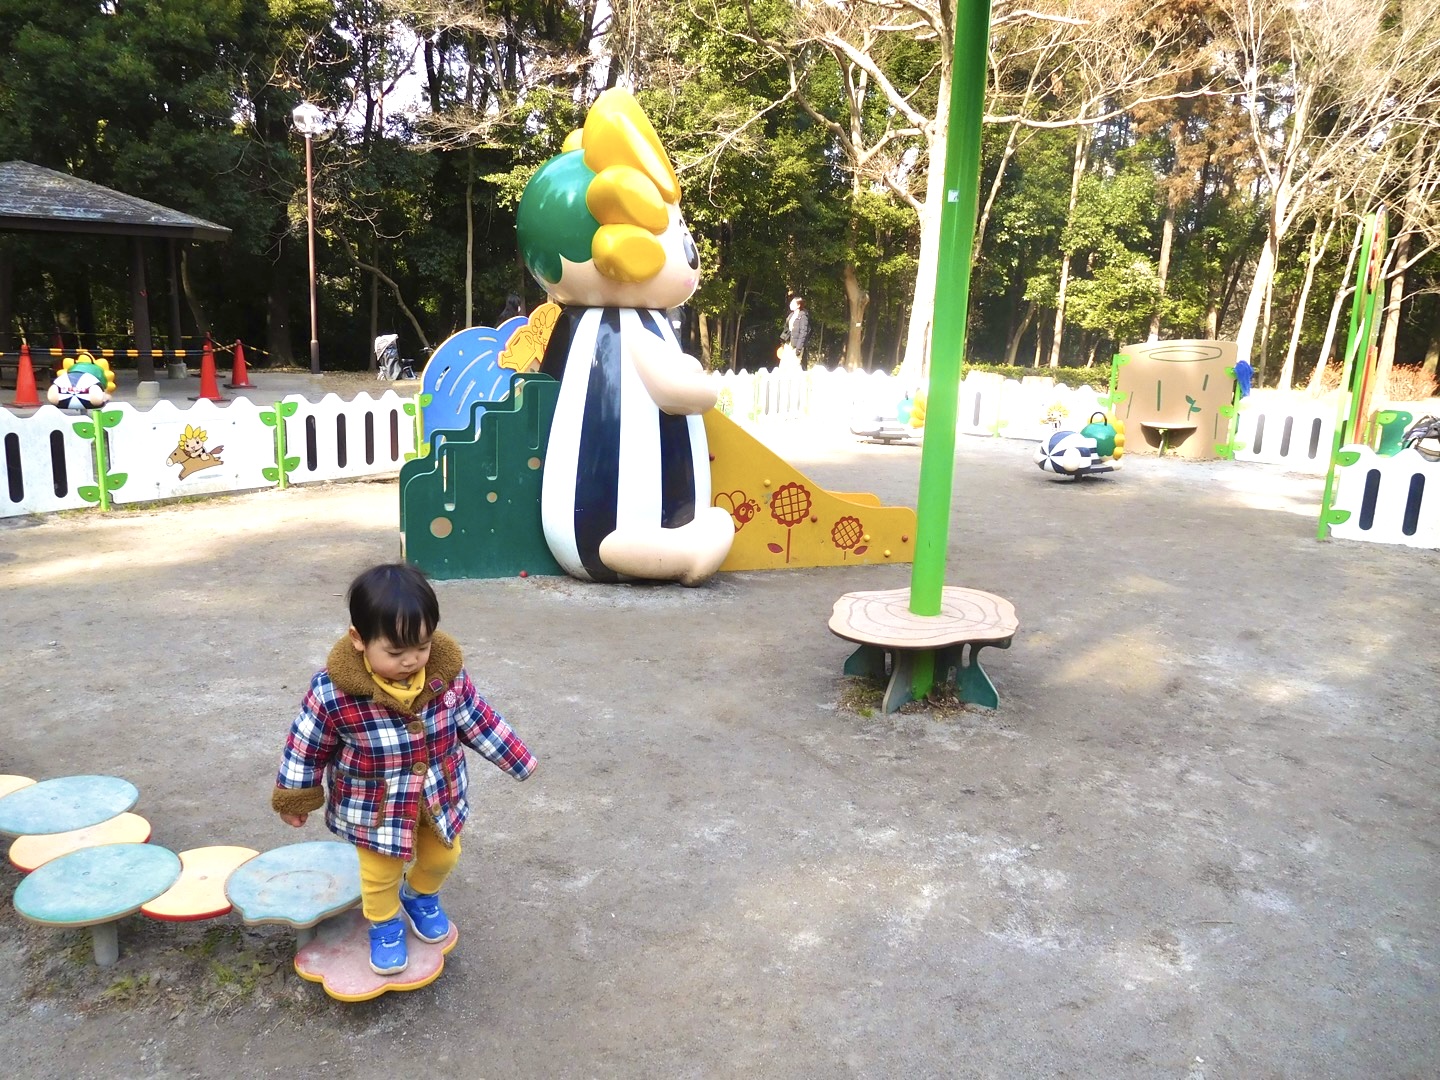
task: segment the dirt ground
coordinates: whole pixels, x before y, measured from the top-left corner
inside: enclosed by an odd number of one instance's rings
[[[1129,459],[1125,472],[1076,484],[1047,480],[1018,441],[960,439],[948,580],[1010,597],[1022,623],[1012,648],[985,654],[1002,701],[998,711],[929,707],[878,716],[873,689],[841,676],[848,646],[825,628],[842,592],[908,585],[908,566],[728,574],[699,589],[597,586],[539,578],[440,583],[444,627],[464,644],[475,681],[542,759],[536,778],[518,785],[472,755],[474,815],[446,903],[462,934],[441,981],[422,991],[344,1006],[293,975],[288,931],[226,919],[181,925],[125,920],[118,964],[102,971],[90,963],[88,935],[32,927],[13,912],[16,870],[0,871],[0,1061],[16,1077],[253,1077],[322,1071],[336,1077],[1146,1077],[1201,1078],[1424,1077],[1440,1072],[1437,928],[1436,553],[1314,539],[1319,481],[1260,466]],[[342,590],[357,568],[398,555],[396,484],[391,480],[276,491],[151,510],[0,522],[0,770],[41,778],[100,771],[132,780],[156,842],[175,850],[223,842],[264,849],[328,835],[317,822],[297,834],[267,809],[281,742],[304,685],[344,626]],[[921,451],[801,428],[775,428],[770,438],[818,483],[913,505]]]

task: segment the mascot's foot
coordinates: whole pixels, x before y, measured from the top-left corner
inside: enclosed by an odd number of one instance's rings
[[[599,556],[605,565],[620,574],[636,578],[658,580],[674,580],[688,586],[697,586],[712,577],[728,555],[734,538],[734,527],[730,514],[720,507],[706,507],[687,525],[670,529],[622,529],[610,534],[600,543]]]

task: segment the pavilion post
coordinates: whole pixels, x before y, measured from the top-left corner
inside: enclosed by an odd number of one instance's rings
[[[137,236],[132,239],[132,261],[130,278],[134,335],[138,358],[138,376],[141,387],[139,397],[144,398],[158,395],[153,362],[151,329],[145,273],[145,265],[143,240]],[[147,389],[154,393],[146,393]]]
[[[0,352],[9,351],[13,346],[12,314],[13,261],[8,240],[0,237]]]
[[[167,267],[169,287],[169,312],[171,347],[177,353],[183,349],[183,332],[180,301],[180,280],[178,270],[178,242],[172,238],[167,241]]]

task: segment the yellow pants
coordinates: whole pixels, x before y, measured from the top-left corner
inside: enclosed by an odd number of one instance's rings
[[[398,857],[387,856],[365,848],[357,847],[364,918],[373,923],[384,922],[396,917],[400,912],[399,890],[405,875],[406,862]],[[462,850],[458,835],[451,847],[446,847],[430,827],[422,824],[416,828],[414,858],[408,874],[409,885],[415,893],[430,894],[437,893],[456,864]]]

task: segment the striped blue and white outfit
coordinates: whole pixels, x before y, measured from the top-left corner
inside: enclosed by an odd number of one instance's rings
[[[549,550],[566,573],[581,579],[615,583],[621,576],[601,564],[598,545],[617,528],[675,528],[690,523],[710,501],[710,467],[703,419],[700,415],[674,416],[662,412],[653,401],[623,346],[629,335],[653,334],[678,353],[681,349],[663,312],[649,309],[572,307],[562,311],[548,344],[540,371],[561,383],[545,460],[541,504],[543,527]]]

